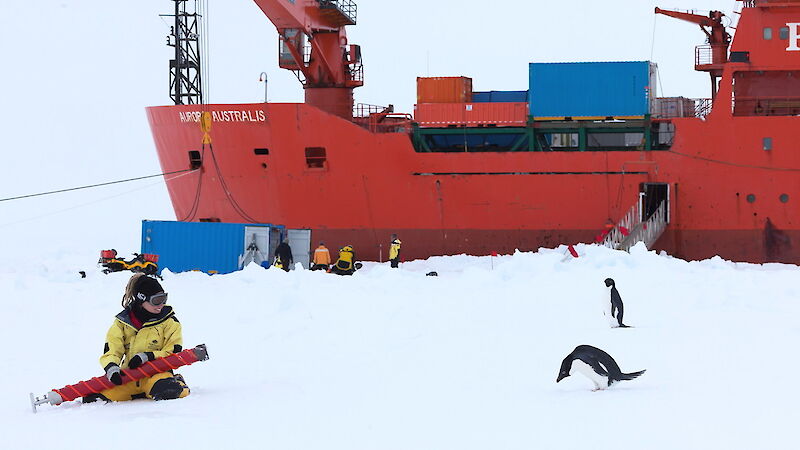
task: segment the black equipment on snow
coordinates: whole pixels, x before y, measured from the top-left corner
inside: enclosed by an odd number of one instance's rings
[[[142,272],[148,275],[155,275],[158,271],[158,267],[157,263],[159,256],[155,254],[145,254],[133,253],[134,258],[126,261],[124,258],[119,258],[115,249],[109,250],[101,250],[98,265],[103,267],[103,273],[107,274],[125,270],[129,270],[132,272]]]

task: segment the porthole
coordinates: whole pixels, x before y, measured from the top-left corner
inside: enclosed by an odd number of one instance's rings
[[[763,39],[766,40],[771,40],[772,38],[772,28],[766,27],[764,28],[763,29]]]
[[[755,195],[753,194],[748,194],[746,198],[747,202],[752,203],[754,203],[756,199]]]
[[[789,200],[789,195],[784,193],[779,196],[779,200],[783,203],[787,203]]]

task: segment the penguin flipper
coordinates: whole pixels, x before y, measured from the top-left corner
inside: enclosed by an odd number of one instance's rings
[[[598,361],[594,360],[589,363],[589,364],[596,373],[606,376],[609,376],[609,372],[607,368],[601,363]]]

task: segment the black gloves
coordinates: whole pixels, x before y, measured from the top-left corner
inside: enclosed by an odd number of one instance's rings
[[[113,384],[118,385],[122,385],[122,374],[120,369],[118,365],[114,363],[111,363],[106,366],[105,373],[106,371],[106,376]]]
[[[129,363],[129,368],[133,369],[137,368],[147,361],[155,359],[153,352],[142,352],[138,353],[132,357]]]

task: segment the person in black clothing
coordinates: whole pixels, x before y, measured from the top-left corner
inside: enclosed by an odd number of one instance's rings
[[[280,268],[289,273],[293,258],[292,251],[287,241],[283,240],[277,247],[275,251],[275,266]]]

